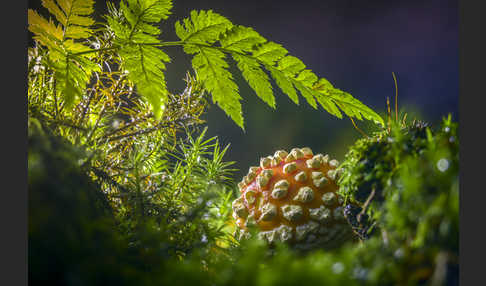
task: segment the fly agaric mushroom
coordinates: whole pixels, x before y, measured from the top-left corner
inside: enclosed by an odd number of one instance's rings
[[[238,185],[242,195],[232,202],[233,214],[236,222],[239,239],[249,236],[248,228],[253,225],[259,230],[258,237],[265,240],[271,244],[277,241],[285,242],[297,249],[307,250],[318,247],[327,248],[335,247],[354,237],[351,227],[345,219],[342,205],[344,200],[335,192],[339,189],[335,182],[341,172],[336,168],[339,163],[336,159],[330,160],[329,156],[320,154],[314,155],[310,148],[293,148],[289,153],[282,150],[276,151],[274,155],[261,158],[259,167],[250,167],[249,172]]]

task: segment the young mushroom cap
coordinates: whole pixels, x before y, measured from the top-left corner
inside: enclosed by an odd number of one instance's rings
[[[343,199],[337,193],[338,188],[336,181],[343,171],[336,169],[340,163],[335,159],[330,159],[328,155],[314,154],[309,147],[291,149],[289,153],[284,150],[275,151],[274,155],[260,158],[259,167],[250,167],[248,173],[238,185],[241,195],[233,203],[233,214],[242,239],[248,236],[248,227],[255,226],[259,232],[258,237],[271,244],[277,241],[285,242],[298,249],[327,248],[335,247],[354,237],[350,226],[344,218],[343,207]]]

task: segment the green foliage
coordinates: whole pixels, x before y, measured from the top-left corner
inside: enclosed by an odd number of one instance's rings
[[[134,91],[130,73],[125,73],[126,61],[116,49],[112,49],[114,35],[112,30],[103,30],[103,33],[95,33],[90,40],[91,45],[100,47],[97,54],[89,59],[100,68],[93,73],[94,77],[73,108],[68,108],[54,88],[58,82],[57,72],[49,60],[52,50],[42,44],[29,48],[28,77],[28,110],[29,122],[34,122],[28,132],[36,132],[33,126],[40,125],[52,140],[62,139],[68,150],[77,149],[82,150],[78,157],[65,159],[64,165],[79,164],[76,174],[91,185],[89,192],[95,192],[107,202],[111,221],[107,231],[107,244],[113,243],[114,255],[131,257],[131,249],[138,251],[154,251],[153,256],[181,258],[202,247],[207,251],[221,251],[236,243],[231,236],[231,226],[228,222],[230,213],[228,206],[221,206],[232,200],[235,187],[231,179],[233,163],[222,160],[229,147],[221,148],[216,138],[204,139],[205,130],[201,132],[200,126],[203,122],[200,118],[207,106],[204,90],[199,82],[188,73],[186,79],[187,87],[183,92],[176,94],[167,93],[164,113],[158,119],[152,112],[143,97]],[[58,190],[55,185],[39,189],[39,197]],[[59,183],[82,193],[77,187],[75,178],[71,184],[58,177]],[[35,172],[36,153],[29,157],[29,171]],[[49,176],[41,176],[30,189],[36,190]],[[32,228],[41,229],[46,222],[33,220]],[[35,258],[44,259],[50,254],[40,251]],[[149,12],[143,21],[149,21],[153,17]],[[66,244],[64,250],[69,253],[74,251]],[[35,140],[28,144],[39,149]],[[56,199],[48,203],[55,209]],[[60,230],[59,237],[70,236]],[[80,224],[78,232],[86,230]],[[118,242],[109,241],[114,236]],[[41,152],[56,152],[49,149]],[[42,207],[33,202],[33,207]],[[66,175],[66,181],[73,177]],[[146,261],[140,265],[146,268]],[[54,164],[51,168],[61,168]],[[52,259],[57,260],[57,253]],[[67,220],[75,218],[67,216]]]
[[[82,100],[91,77],[104,68],[100,58],[116,57],[120,70],[137,91],[150,105],[156,119],[161,119],[170,98],[165,80],[166,63],[170,62],[170,57],[160,47],[171,46],[183,46],[184,51],[193,56],[192,65],[201,84],[212,96],[213,102],[219,105],[240,127],[244,129],[244,120],[241,107],[239,89],[228,69],[227,54],[235,60],[244,78],[260,98],[272,108],[276,107],[273,91],[268,72],[275,81],[276,85],[297,104],[299,104],[298,92],[316,110],[318,103],[328,112],[342,119],[342,112],[352,118],[372,120],[383,125],[382,118],[350,94],[333,87],[325,78],[319,78],[296,57],[288,55],[288,51],[278,44],[268,41],[251,28],[234,25],[226,18],[212,11],[191,11],[190,17],[176,23],[175,30],[181,41],[175,42],[165,42],[160,40],[161,30],[156,26],[160,21],[168,19],[172,5],[172,0],[122,0],[118,9],[111,2],[107,2],[109,13],[103,17],[107,20],[96,29],[92,28],[94,21],[91,17],[94,0],[47,0],[42,2],[44,7],[54,16],[59,24],[55,24],[53,20],[47,20],[34,11],[29,9],[29,29],[38,43],[49,50],[49,56],[44,59],[47,66],[53,70],[55,77],[54,89],[59,100],[68,108]]]
[[[33,10],[28,10],[29,30],[34,33],[34,38],[49,49],[49,55],[45,59],[50,67],[54,70],[54,75],[56,79],[55,91],[58,95],[62,95],[65,101],[67,108],[71,107],[75,99],[81,97],[89,81],[92,72],[99,70],[99,67],[90,60],[92,50],[87,46],[73,40],[88,38],[92,32],[91,26],[95,21],[89,16],[93,11],[93,7],[94,1],[59,0],[55,2],[52,0],[44,0],[41,4],[45,7],[53,14],[59,23],[57,26],[52,20],[48,21]]]
[[[241,106],[239,102],[240,98],[237,85],[232,80],[232,75],[227,69],[228,65],[224,60],[226,55],[218,49],[211,48],[206,46],[192,45],[188,44],[184,46],[184,51],[189,54],[195,54],[192,64],[200,79],[206,88],[213,96],[213,101],[219,105],[239,126],[243,128],[243,117],[241,113]],[[193,41],[198,44],[207,45],[213,44],[218,39],[219,35],[229,28],[232,24],[226,18],[210,11],[207,12],[203,11],[199,12],[191,11],[191,22],[187,19],[183,20],[185,24],[184,28],[178,21],[176,24],[176,32],[180,39],[184,41]]]
[[[54,135],[47,129],[42,127],[42,123],[34,119],[29,119],[28,152],[28,188],[29,192],[28,213],[29,280],[31,284],[43,283],[57,285],[63,284],[68,285],[83,281],[113,282],[117,280],[119,269],[112,262],[127,259],[120,250],[126,247],[126,243],[116,231],[116,224],[110,206],[97,185],[87,176],[80,161],[86,156],[84,150],[71,145],[68,141]],[[126,274],[123,280],[130,280]]]
[[[190,17],[175,25],[180,42],[162,42],[157,24],[169,17],[172,1],[123,0],[118,8],[109,2],[106,22],[96,26],[92,18],[93,1],[46,0],[41,3],[54,18],[48,20],[29,9],[29,30],[33,33],[36,45],[28,48],[28,106],[29,282],[56,285],[162,285],[166,284],[189,285],[364,285],[456,285],[458,264],[458,148],[457,125],[448,117],[436,131],[421,123],[394,127],[358,141],[352,147],[341,167],[345,170],[339,184],[348,201],[347,218],[364,240],[359,244],[348,244],[331,252],[316,251],[305,255],[296,253],[282,245],[270,248],[254,238],[240,243],[232,237],[231,203],[237,191],[232,175],[234,162],[223,161],[229,146],[222,147],[216,137],[206,138],[207,129],[200,118],[208,106],[206,92],[239,126],[243,127],[239,90],[228,68],[227,55],[231,56],[248,84],[264,102],[275,109],[275,101],[270,78],[297,104],[301,94],[314,109],[319,105],[332,114],[382,122],[379,116],[350,95],[333,87],[326,79],[317,76],[279,44],[268,41],[251,28],[234,25],[227,19],[211,11],[191,12]],[[160,47],[183,46],[185,52],[194,56],[192,61],[196,76],[186,75],[186,88],[180,93],[168,93],[164,78],[165,64],[171,60]]]
[[[140,90],[149,89],[156,101],[161,99],[156,83],[142,84],[138,76],[140,71],[147,72],[149,81],[155,80],[163,82],[159,57],[163,51],[145,43],[155,41],[160,32],[153,24],[168,17],[171,1],[124,1],[119,11],[109,4],[108,26],[90,30],[93,2],[44,1],[44,5],[60,24],[56,26],[52,20],[48,21],[29,9],[29,27],[34,34],[37,45],[28,49],[28,110],[29,122],[36,122],[53,138],[59,137],[83,151],[73,162],[83,165],[77,172],[84,173],[97,191],[109,204],[110,212],[116,225],[115,235],[133,248],[152,244],[144,239],[155,240],[160,236],[167,244],[161,249],[165,256],[182,257],[203,246],[208,250],[219,251],[235,244],[228,221],[230,212],[226,204],[232,199],[235,186],[231,178],[233,162],[224,162],[223,157],[229,147],[221,148],[216,138],[205,139],[200,127],[203,122],[200,117],[208,106],[202,84],[188,73],[186,78],[187,88],[179,94],[165,93],[164,113],[157,116],[146,102],[147,94]],[[75,61],[85,81],[90,83],[84,87],[78,86],[81,93],[68,100],[75,93],[56,90],[63,81],[54,53],[71,44],[86,47],[85,50],[67,50],[63,56],[68,65]],[[76,58],[84,58],[97,68],[88,72]],[[33,185],[41,184],[48,177],[44,176]],[[67,187],[76,189],[75,185],[65,183]],[[129,49],[140,49],[141,55]],[[35,155],[28,160],[35,162]],[[69,37],[62,35],[68,30]],[[134,93],[134,84],[138,92]]]
[[[176,33],[183,42],[185,53],[194,54],[192,63],[195,70],[201,75],[201,79],[207,90],[213,94],[213,100],[243,129],[243,118],[241,111],[240,97],[237,86],[232,79],[231,73],[227,70],[228,66],[225,53],[229,53],[236,62],[245,79],[260,98],[274,109],[275,107],[275,100],[268,75],[263,71],[262,67],[269,71],[276,83],[295,103],[299,104],[297,90],[313,108],[317,108],[316,100],[325,110],[342,119],[340,109],[348,116],[362,120],[363,118],[383,124],[381,117],[349,94],[335,88],[326,79],[319,79],[311,70],[307,69],[304,63],[294,56],[288,55],[288,51],[278,44],[268,41],[251,28],[234,25],[226,18],[209,10],[200,12],[192,11],[190,18],[184,19],[183,23],[176,22]],[[220,46],[215,45],[219,41]]]
[[[108,28],[114,33],[113,45],[119,46],[118,51],[122,59],[123,67],[127,70],[129,79],[136,85],[139,93],[146,98],[153,108],[155,117],[159,119],[164,108],[168,101],[167,91],[164,72],[165,68],[164,62],[170,62],[169,56],[160,49],[153,46],[160,43],[159,36],[162,32],[155,25],[163,19],[167,19],[170,13],[172,6],[171,0],[153,1],[120,1],[120,7],[121,15],[113,12],[107,18]]]
[[[114,205],[122,225],[122,231],[128,234],[131,242],[136,244],[141,243],[138,229],[148,221],[154,221],[155,227],[166,233],[173,245],[171,255],[184,256],[196,249],[207,244],[215,248],[226,247],[230,244],[234,244],[234,240],[229,236],[229,231],[227,227],[231,213],[228,207],[222,207],[233,194],[234,187],[228,177],[232,170],[228,168],[233,162],[223,162],[222,158],[227,149],[221,150],[216,138],[204,139],[205,129],[195,140],[190,135],[186,142],[180,142],[178,151],[168,152],[167,147],[162,145],[148,151],[149,146],[138,147],[131,157],[132,161],[127,164],[132,170],[128,175],[128,183],[120,182],[116,188],[108,183],[106,187],[114,190],[113,194],[108,196],[114,199]],[[116,189],[120,187],[133,191],[129,193],[117,193]],[[146,154],[152,154],[153,158],[148,158]],[[115,198],[121,198],[120,202]],[[124,195],[133,196],[128,198]]]
[[[399,125],[395,123],[388,129],[378,132],[371,137],[358,140],[351,148],[341,166],[344,175],[339,179],[340,191],[348,200],[363,205],[368,199],[367,213],[372,216],[380,216],[383,201],[388,194],[393,194],[396,188],[402,189],[401,183],[395,180],[396,176],[400,175],[404,176],[402,168],[408,168],[416,162],[410,161],[418,157],[422,158],[432,152],[436,155],[432,158],[436,163],[440,158],[436,156],[445,156],[446,160],[449,156],[457,156],[458,141],[457,136],[457,124],[452,122],[449,116],[435,133],[425,122],[416,121],[412,123]],[[450,152],[445,148],[451,148]]]
[[[229,203],[233,198],[234,187],[228,177],[232,169],[227,168],[233,163],[221,161],[227,149],[221,149],[215,138],[204,139],[205,130],[195,139],[189,139],[180,144],[180,161],[168,161],[177,154],[168,152],[167,147],[156,146],[153,153],[147,142],[141,142],[139,147],[132,151],[127,162],[120,166],[128,170],[121,181],[107,169],[103,170],[93,164],[90,152],[79,146],[74,146],[67,140],[52,133],[45,123],[34,118],[29,118],[29,254],[29,280],[34,284],[38,282],[70,285],[74,283],[84,283],[99,285],[107,283],[154,285],[161,277],[158,267],[162,267],[166,260],[181,259],[195,251],[201,252],[208,256],[224,253],[229,246],[236,245],[229,233],[232,227],[228,224],[231,212]]]
[[[371,236],[373,240],[382,239],[384,244],[398,253],[404,265],[395,265],[394,275],[386,274],[388,266],[376,271],[378,277],[392,281],[405,279],[408,269],[410,282],[427,281],[434,285],[443,285],[447,283],[457,284],[459,223],[459,141],[457,133],[457,123],[452,122],[450,115],[434,130],[421,121],[406,125],[392,125],[390,129],[376,134],[372,137],[359,140],[351,148],[341,166],[344,172],[339,182],[341,192],[351,204],[347,206],[347,219],[364,240]]]
[[[86,174],[91,168],[86,159],[89,153],[50,133],[40,120],[29,119],[29,243],[29,279],[33,282],[61,283],[67,285],[82,283],[93,285],[116,283],[120,285],[163,285],[167,284],[190,285],[276,285],[314,284],[351,285],[458,285],[458,150],[457,125],[447,119],[437,131],[413,132],[422,129],[413,126],[396,133],[390,133],[387,142],[405,153],[397,157],[401,167],[394,174],[391,185],[385,188],[383,201],[374,209],[380,209],[379,226],[382,235],[373,235],[359,244],[348,244],[332,252],[317,251],[304,255],[298,254],[280,244],[271,249],[257,239],[244,240],[237,248],[229,233],[228,222],[233,189],[226,189],[229,163],[221,161],[226,149],[219,148],[215,138],[205,139],[203,130],[199,136],[190,136],[178,144],[178,148],[156,160],[146,156],[153,153],[141,147],[123,167],[134,167],[123,184],[124,190],[132,190],[118,201],[114,192],[98,192],[109,188],[118,189],[101,180],[96,184]],[[405,146],[422,146],[419,154]],[[420,135],[410,141],[411,134]],[[206,173],[212,180],[204,179]],[[400,135],[408,140],[402,141]]]

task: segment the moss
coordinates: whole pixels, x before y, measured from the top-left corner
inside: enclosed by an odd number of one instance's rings
[[[239,247],[230,247],[223,252],[210,244],[202,245],[182,258],[169,250],[180,242],[172,242],[163,231],[156,231],[154,226],[169,227],[148,221],[135,229],[139,243],[134,245],[124,238],[110,208],[106,203],[99,186],[86,176],[81,163],[86,155],[83,151],[29,123],[29,280],[33,284],[41,282],[57,285],[195,285],[349,285],[458,285],[458,257],[459,201],[458,177],[459,165],[457,125],[448,118],[434,130],[422,124],[377,134],[372,138],[359,140],[351,149],[342,167],[347,169],[342,178],[341,187],[348,183],[347,195],[350,218],[357,215],[370,193],[369,185],[381,190],[367,210],[369,225],[374,223],[379,227],[359,244],[348,243],[332,251],[317,250],[302,255],[279,243],[272,250],[257,238],[243,241]],[[195,230],[203,224],[203,220],[194,220],[189,223]],[[358,162],[369,161],[352,167],[351,160]],[[372,162],[380,164],[376,169]]]
[[[373,137],[359,140],[350,150],[341,166],[344,170],[343,175],[339,181],[340,193],[346,197],[347,209],[347,219],[364,241],[367,255],[374,252],[367,265],[373,263],[372,272],[379,279],[389,279],[390,283],[406,280],[409,286],[418,283],[439,283],[438,285],[456,285],[458,276],[459,182],[459,141],[457,133],[458,124],[452,122],[450,116],[434,129],[421,121],[404,127],[394,126],[390,130],[377,133]],[[375,263],[381,260],[388,262],[381,270]],[[394,256],[400,256],[401,263],[397,261]]]

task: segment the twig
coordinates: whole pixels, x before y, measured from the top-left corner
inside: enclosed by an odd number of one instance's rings
[[[357,216],[358,223],[359,222],[361,221],[361,217],[366,211],[369,205],[375,194],[375,189],[373,188],[370,194],[364,204],[361,211]]]
[[[102,138],[97,139],[97,141],[108,137],[114,134],[124,130],[145,120],[151,116],[151,114],[147,114],[142,117],[121,127],[122,128],[114,129],[113,131],[109,132],[101,137]]]
[[[142,130],[113,137],[109,138],[108,141],[109,142],[115,141],[121,139],[128,137],[136,136],[150,133],[156,131],[156,130],[168,127],[171,125],[175,125],[176,123],[183,122],[183,120],[182,119],[178,119],[174,121],[169,123],[165,123],[161,122],[155,126]]]
[[[98,127],[100,121],[105,110],[106,106],[106,103],[102,108],[95,124],[95,125],[91,131],[87,138],[87,142],[90,142],[90,140],[92,136],[94,133],[94,132]]]
[[[91,169],[97,176],[106,181],[108,181],[108,183],[114,186],[120,190],[122,194],[129,194],[129,190],[124,187],[117,182],[112,179],[110,175],[109,175],[105,172],[104,171],[94,167],[91,168]]]
[[[92,97],[93,99],[94,92],[94,88],[92,88],[86,104],[84,107],[81,117],[79,120],[79,122],[81,125],[83,121],[91,103]]]
[[[72,124],[71,123],[57,120],[52,120],[51,123],[59,125],[63,125],[68,127],[72,127],[71,128],[83,131],[87,131],[87,129],[83,127]]]

